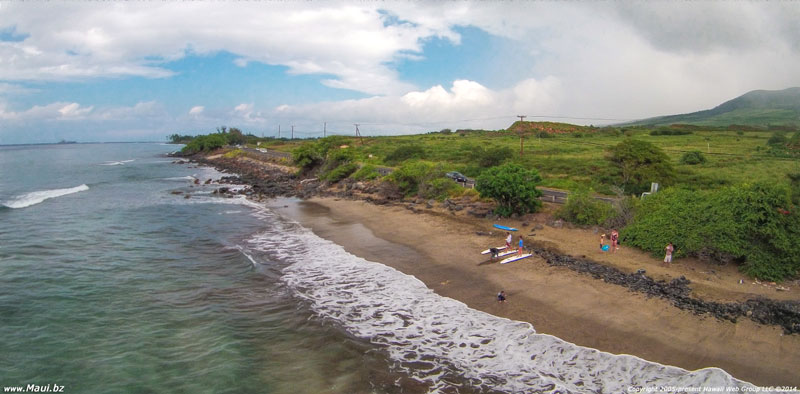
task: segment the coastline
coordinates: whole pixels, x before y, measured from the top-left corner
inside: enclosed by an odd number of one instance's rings
[[[486,259],[478,253],[489,242],[502,243],[502,235],[490,237],[476,235],[473,227],[466,225],[455,226],[446,219],[424,214],[416,214],[402,207],[382,207],[364,202],[327,197],[316,197],[305,201],[277,200],[267,205],[311,229],[320,236],[341,245],[352,254],[387,265],[418,278],[438,294],[458,300],[473,308],[498,316],[531,323],[538,333],[549,334],[579,345],[617,354],[630,354],[647,360],[692,370],[710,367],[722,368],[735,377],[760,386],[797,385],[796,365],[800,365],[800,335],[783,335],[780,327],[760,325],[747,319],[734,323],[696,315],[676,308],[664,300],[633,293],[622,287],[606,283],[561,267],[552,267],[536,257],[510,264],[484,263]],[[403,248],[409,248],[425,258],[418,260],[409,259],[401,253],[385,253],[360,246],[358,234],[342,230],[341,223],[358,223],[378,237]],[[495,294],[502,289],[506,291],[510,301],[501,304],[496,301]]]
[[[735,377],[760,386],[799,385],[796,366],[800,364],[800,335],[784,335],[780,327],[759,324],[745,318],[735,323],[679,309],[666,300],[647,296],[562,267],[551,266],[538,256],[510,264],[489,263],[478,251],[503,244],[503,231],[484,236],[491,228],[491,221],[459,215],[440,209],[411,209],[397,204],[377,205],[360,200],[320,197],[308,192],[285,193],[289,188],[271,187],[278,192],[268,196],[299,195],[307,200],[279,198],[267,201],[266,205],[297,221],[317,234],[342,246],[352,254],[387,265],[416,277],[440,295],[458,300],[473,308],[498,316],[531,323],[538,333],[549,334],[579,345],[617,354],[630,354],[647,360],[692,370],[710,367],[722,368]],[[531,234],[520,220],[503,220],[502,223],[520,228],[527,242],[554,247],[564,253],[597,261],[627,272],[642,268],[655,279],[669,279],[684,275],[691,280],[692,294],[704,299],[720,301],[739,301],[755,296],[795,301],[800,299],[800,288],[792,283],[787,292],[776,292],[774,287],[753,283],[737,284],[743,277],[732,267],[711,268],[705,263],[683,259],[669,267],[662,267],[659,259],[624,247],[615,255],[596,250],[596,235],[589,230],[537,226]],[[368,231],[387,242],[378,249],[360,245],[359,232]],[[494,296],[499,290],[506,290],[510,302],[499,304]],[[344,230],[343,224],[355,224],[359,231]],[[532,220],[542,224],[542,214]]]

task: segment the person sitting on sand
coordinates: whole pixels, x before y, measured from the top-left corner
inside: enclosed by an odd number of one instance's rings
[[[508,233],[507,231],[507,235],[505,240],[506,244],[506,248],[507,250],[511,250],[512,246],[512,236],[509,231]]]
[[[498,294],[497,296],[498,302],[504,302],[506,301],[506,297],[505,292],[501,290]]]
[[[491,261],[494,261],[498,257],[499,251],[497,248],[490,248],[491,257]]]

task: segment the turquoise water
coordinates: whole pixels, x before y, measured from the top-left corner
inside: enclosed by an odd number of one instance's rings
[[[252,215],[251,208],[199,195],[189,200],[171,191],[198,192],[187,175],[205,179],[220,175],[210,170],[174,164],[163,155],[176,147],[156,144],[79,144],[0,147],[0,203],[25,207],[0,209],[0,385],[57,384],[74,393],[172,392],[219,393],[359,392],[373,389],[368,377],[372,368],[387,369],[380,359],[363,362],[369,341],[357,342],[340,331],[310,319],[311,313],[297,302],[279,279],[283,263],[263,258],[256,265],[236,247],[246,238],[270,225]],[[38,201],[43,195],[34,192],[58,196]]]
[[[203,183],[223,176],[214,170],[176,163],[164,155],[176,147],[162,144],[73,144],[67,145],[0,146],[0,386],[57,385],[70,393],[538,393],[629,392],[632,387],[709,387],[732,391],[753,387],[716,368],[688,371],[626,355],[615,355],[575,345],[537,332],[531,324],[495,317],[436,294],[417,279],[379,263],[355,256],[269,208],[240,198],[220,198],[211,193],[220,185]],[[425,258],[376,238],[358,223],[336,223],[332,231],[350,231],[366,247],[386,248],[414,259]],[[303,208],[302,202],[286,201],[290,210]]]

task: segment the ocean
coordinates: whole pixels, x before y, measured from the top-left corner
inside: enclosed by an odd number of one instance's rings
[[[223,185],[203,183],[224,175],[213,169],[175,163],[166,154],[177,149],[176,145],[134,143],[0,146],[0,387],[60,387],[67,393],[529,393],[635,392],[665,388],[727,387],[743,389],[751,386],[714,367],[692,372],[626,355],[615,355],[575,345],[537,332],[531,324],[495,317],[434,293],[417,279],[380,263],[359,258],[266,206],[241,198],[223,198],[212,192]]]

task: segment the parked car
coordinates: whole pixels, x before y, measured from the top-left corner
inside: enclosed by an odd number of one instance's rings
[[[462,174],[458,172],[452,171],[454,172],[446,172],[445,176],[457,182],[466,183],[467,181],[467,177]]]

